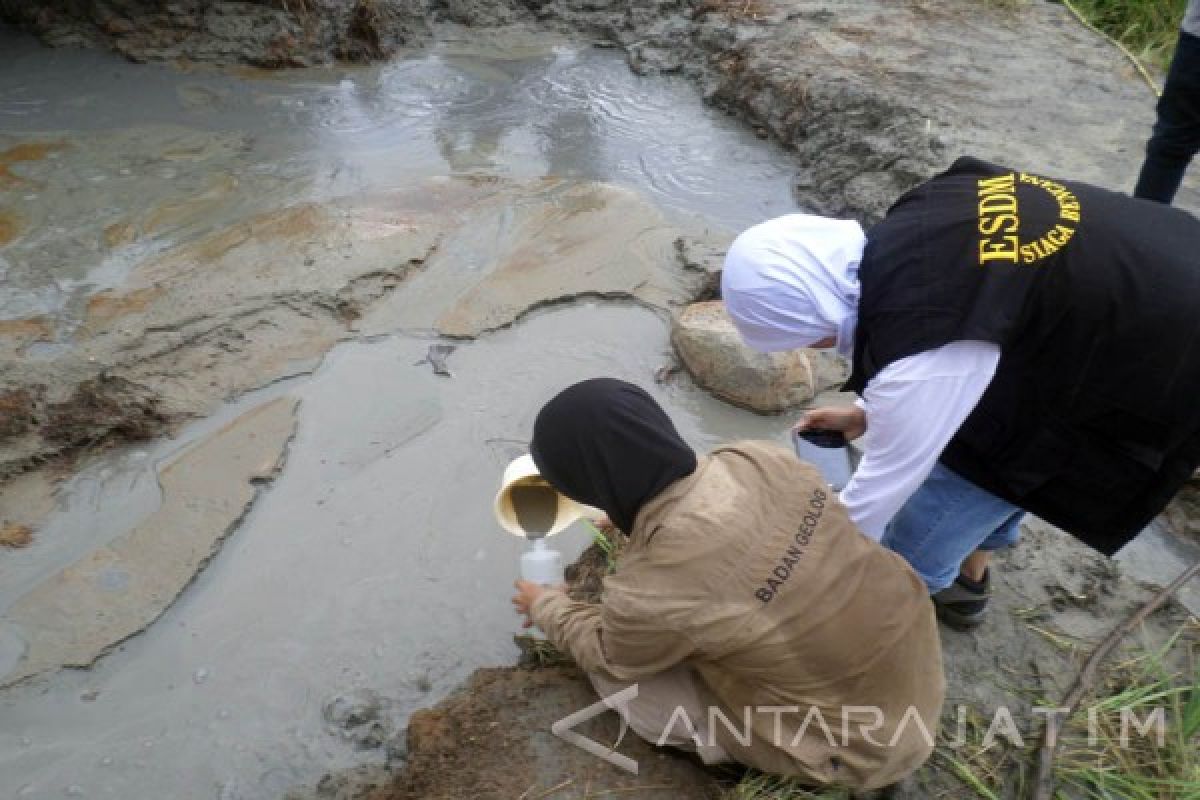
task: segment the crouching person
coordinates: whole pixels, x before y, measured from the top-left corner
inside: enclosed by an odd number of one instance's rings
[[[609,378],[574,384],[549,402],[537,416],[531,450],[543,478],[571,499],[601,509],[630,537],[599,604],[573,602],[562,590],[518,581],[517,608],[587,672],[599,694],[608,697],[635,683],[639,692],[622,709],[631,729],[647,740],[694,751],[708,763],[736,761],[766,772],[800,777],[813,785],[868,789],[891,785],[921,765],[932,751],[945,687],[934,611],[924,585],[904,560],[858,532],[816,470],[784,448],[766,442],[738,442],[697,458],[653,399],[639,387]]]

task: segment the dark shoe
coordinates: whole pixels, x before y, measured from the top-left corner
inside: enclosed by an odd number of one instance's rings
[[[960,574],[952,585],[938,592],[932,596],[938,618],[950,628],[960,631],[969,631],[979,626],[985,620],[990,594],[990,571],[985,571],[983,580],[976,582]]]

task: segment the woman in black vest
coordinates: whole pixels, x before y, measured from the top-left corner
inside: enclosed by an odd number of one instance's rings
[[[924,578],[946,622],[965,629],[981,622],[988,595],[987,552],[1014,543],[1022,511],[1029,510],[1110,555],[1140,532],[1200,464],[1200,222],[1185,212],[1074,182],[1057,181],[963,157],[947,171],[905,194],[865,236],[855,223],[794,214],[743,232],[728,253],[722,285],[727,308],[748,345],[763,351],[834,345],[853,362],[848,389],[861,394],[856,407],[810,411],[799,426],[841,429],[852,437],[866,433],[864,461],[841,497],[860,527],[906,557]]]

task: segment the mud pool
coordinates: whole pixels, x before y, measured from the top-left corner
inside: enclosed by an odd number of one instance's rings
[[[0,613],[6,613],[65,569],[137,528],[163,503],[162,469],[229,424],[278,397],[299,399],[295,429],[274,482],[257,496],[214,556],[161,617],[85,670],[53,670],[0,692],[0,785],[17,796],[272,798],[329,770],[383,758],[381,750],[360,751],[322,716],[325,705],[355,690],[370,689],[387,699],[385,728],[398,732],[411,709],[432,703],[482,664],[511,662],[517,625],[507,600],[522,546],[493,523],[489,504],[501,469],[523,447],[540,401],[572,381],[605,373],[649,385],[699,449],[736,436],[783,438],[786,420],[748,416],[682,384],[655,388],[653,374],[670,359],[665,312],[640,304],[585,299],[525,316],[516,325],[463,343],[448,357],[449,379],[418,363],[436,337],[423,317],[451,282],[430,265],[385,319],[263,389],[249,391],[171,439],[122,448],[91,459],[62,487],[31,548],[0,553]],[[785,154],[703,105],[687,84],[638,78],[611,51],[518,41],[469,50],[449,37],[428,52],[378,68],[243,75],[135,66],[95,53],[48,50],[8,34],[0,45],[11,57],[0,75],[0,135],[10,148],[28,140],[58,142],[38,159],[12,164],[18,233],[0,252],[3,318],[42,318],[51,332],[23,350],[27,360],[49,362],[81,348],[79,335],[97,293],[121,290],[140,263],[250,215],[293,204],[409,187],[439,176],[611,184],[631,190],[689,230],[726,232],[793,207]],[[14,669],[29,635],[10,619],[0,623],[0,673]],[[491,240],[487,232],[443,243],[442,262],[478,256]],[[126,591],[127,574],[111,567],[99,581],[114,599]],[[554,540],[570,558],[588,541],[578,526]],[[502,206],[486,220],[502,239],[508,215]]]
[[[267,408],[275,421],[273,444],[237,442],[249,463],[235,464],[258,494],[199,511],[221,521],[210,561],[202,547],[192,554],[197,576],[148,623],[85,669],[44,669],[0,692],[0,786],[15,797],[274,798],[331,770],[383,759],[382,748],[361,749],[322,713],[361,689],[379,693],[384,731],[398,732],[412,709],[434,703],[480,665],[512,662],[517,623],[507,601],[522,545],[496,528],[489,509],[500,471],[524,446],[539,403],[564,384],[603,373],[650,388],[698,450],[739,436],[785,440],[788,417],[756,417],[713,400],[681,380],[658,386],[653,374],[670,360],[666,315],[684,293],[664,263],[678,237],[725,237],[746,224],[796,208],[789,155],[703,104],[683,81],[637,78],[617,53],[552,39],[446,30],[433,47],[380,67],[267,73],[134,66],[98,53],[45,50],[31,40],[0,32],[0,353],[22,368],[68,377],[97,361],[142,361],[144,342],[165,335],[169,346],[145,350],[148,368],[127,373],[155,387],[183,412],[212,407],[175,436],[90,456],[58,492],[31,548],[0,552],[0,684],[30,654],[29,598],[54,589],[73,567],[106,552],[91,596],[121,600],[133,590],[119,555],[168,503],[205,504],[171,491],[171,467],[199,463],[196,480],[221,477],[203,454]],[[1177,555],[1145,538],[1128,568],[1158,583],[1173,577]],[[248,325],[211,344],[193,331],[224,297]],[[594,248],[588,234],[630,243],[630,259],[607,284],[589,269],[627,251]],[[421,361],[440,333],[457,336],[445,378]],[[200,297],[189,307],[162,287],[201,265],[214,277],[180,285],[177,297]],[[570,557],[588,541],[578,526],[553,540]],[[589,282],[572,283],[544,264],[583,265]],[[243,308],[243,290],[255,300],[294,280],[301,290]],[[413,277],[379,270],[409,258],[423,265]],[[350,304],[336,325],[319,315],[334,301]],[[599,209],[609,226],[570,227]],[[561,230],[564,240],[530,249],[543,233]],[[260,227],[281,234],[293,249],[270,243]],[[237,349],[258,336],[258,350]]]
[[[288,787],[365,758],[324,725],[321,707],[341,693],[368,687],[395,701],[395,722],[453,688],[477,665],[512,661],[511,634],[519,629],[506,599],[523,545],[495,527],[489,503],[500,471],[523,446],[540,401],[560,385],[602,373],[642,382],[666,357],[665,327],[656,315],[637,308],[594,307],[551,311],[454,352],[452,381],[412,365],[427,350],[428,340],[402,336],[338,347],[313,377],[281,384],[248,397],[155,450],[115,455],[80,474],[42,539],[72,541],[78,548],[128,528],[153,505],[153,478],[146,468],[250,406],[283,394],[301,398],[300,423],[283,472],[206,570],[159,621],[88,671],[62,672],[46,685],[11,688],[1,699],[4,784],[33,787],[19,797],[58,796],[75,784],[88,796],[276,797]],[[692,443],[704,448],[731,436],[783,437],[783,420],[754,418],[691,390],[656,391]],[[577,526],[552,541],[570,557],[586,544],[587,534]],[[5,589],[34,579],[6,565]]]
[[[477,31],[470,46],[449,36],[418,56],[373,68],[273,72],[189,72],[127,63],[99,52],[49,51],[33,40],[0,31],[6,65],[0,72],[0,143],[36,135],[49,147],[37,160],[13,162],[19,208],[9,210],[14,231],[25,231],[0,254],[5,290],[0,310],[5,318],[75,310],[87,295],[119,285],[136,262],[157,250],[262,210],[289,204],[411,185],[423,177],[449,175],[520,179],[544,177],[614,182],[638,190],[669,213],[733,229],[793,207],[788,159],[781,149],[757,140],[743,125],[705,107],[686,82],[638,79],[615,52],[554,42],[551,34],[527,41],[498,38],[492,47]],[[139,240],[111,250],[103,246],[134,236]]]

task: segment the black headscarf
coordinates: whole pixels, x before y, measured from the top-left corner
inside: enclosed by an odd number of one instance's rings
[[[615,379],[601,378],[580,382],[562,391],[542,408],[535,422],[530,452],[542,476],[556,489],[576,501],[604,510],[619,529],[629,533],[642,506],[676,481],[691,474],[697,467],[696,455],[679,435],[669,417],[650,395],[635,385]]]

